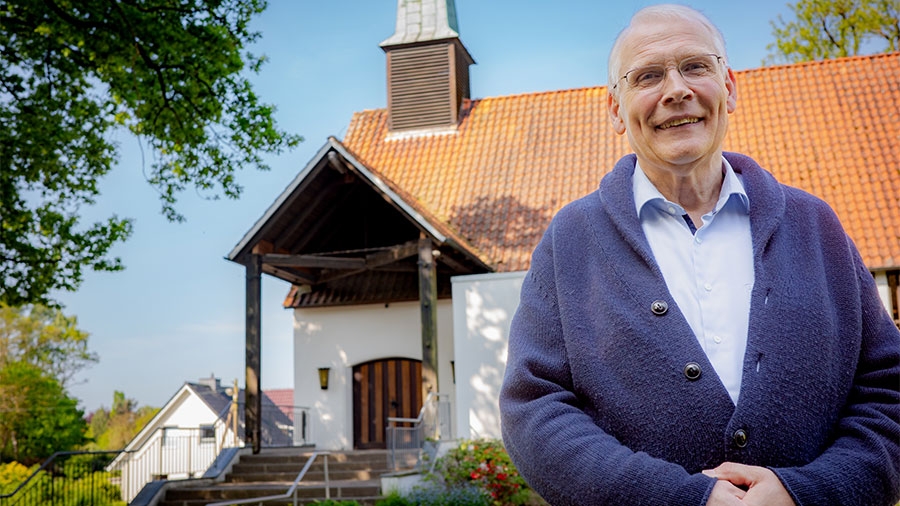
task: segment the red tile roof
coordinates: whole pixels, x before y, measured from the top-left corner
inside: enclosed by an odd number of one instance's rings
[[[388,135],[386,109],[356,112],[343,142],[371,170],[393,182],[432,216],[448,225],[485,257],[484,261],[499,271],[527,270],[530,254],[555,212],[566,203],[592,191],[618,158],[630,152],[626,138],[612,132],[606,110],[606,87],[587,88],[468,100],[456,133],[411,136]],[[826,200],[835,209],[871,269],[900,267],[900,52],[883,55],[845,58],[737,72],[738,108],[732,116],[724,149],[749,154],[784,183],[804,189]]]

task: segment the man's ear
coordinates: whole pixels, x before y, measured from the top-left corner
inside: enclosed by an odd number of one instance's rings
[[[620,107],[618,99],[614,96],[612,92],[608,91],[607,99],[608,111],[613,129],[617,134],[621,135],[625,133],[625,123],[620,114]]]
[[[728,92],[727,105],[727,112],[730,114],[736,110],[737,102],[737,85],[736,78],[732,69],[729,66],[725,79],[725,84]]]

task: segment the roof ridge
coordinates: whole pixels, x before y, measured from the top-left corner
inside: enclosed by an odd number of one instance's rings
[[[893,52],[869,54],[865,55],[853,55],[844,57],[830,58],[800,62],[788,62],[779,64],[764,66],[736,71],[735,72],[741,74],[759,72],[781,71],[787,68],[793,68],[815,66],[822,66],[839,65],[856,60],[870,60],[888,58],[896,58],[900,57],[900,51],[893,51]]]

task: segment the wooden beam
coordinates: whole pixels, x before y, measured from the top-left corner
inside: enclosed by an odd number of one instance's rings
[[[284,269],[263,263],[262,268],[263,272],[274,276],[291,283],[300,285],[307,284],[316,284],[318,277],[306,272],[300,272]]]
[[[471,273],[472,269],[464,265],[447,254],[440,254],[437,260],[455,270],[457,274],[467,273]]]
[[[437,284],[436,267],[433,255],[433,242],[423,235],[418,242],[419,292],[421,315],[422,358],[422,386],[423,400],[430,391],[438,394],[438,365],[437,332]]]
[[[262,259],[265,264],[282,267],[299,267],[318,268],[341,269],[354,269],[365,268],[367,262],[362,258],[343,257],[319,255],[300,255],[278,254],[270,254],[262,255]]]
[[[245,436],[254,454],[259,453],[261,440],[261,394],[260,390],[261,380],[261,282],[262,263],[259,255],[251,255],[246,268],[246,301],[245,340]]]
[[[365,259],[366,268],[372,269],[386,265],[416,255],[419,249],[419,241],[413,240],[399,245],[393,246],[384,251],[367,255]]]
[[[324,273],[318,278],[318,283],[323,283],[332,281],[364,272],[368,270],[374,270],[410,257],[417,254],[418,250],[418,240],[414,240],[402,244],[389,247],[387,250],[366,255],[365,260],[365,267],[357,269],[338,272]]]

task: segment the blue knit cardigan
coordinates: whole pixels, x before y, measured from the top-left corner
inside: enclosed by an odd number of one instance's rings
[[[724,153],[734,170],[741,174],[749,197],[755,276],[741,390],[735,407],[669,292],[636,216],[631,180],[635,164],[634,154],[621,159],[596,191],[559,211],[534,253],[510,332],[508,362],[500,398],[503,439],[511,458],[527,482],[553,505],[705,505],[715,480],[699,473],[727,461],[770,467],[775,472],[798,505],[894,505],[900,495],[900,334],[878,298],[874,281],[832,210],[822,201],[802,191],[782,185],[746,155]]]

